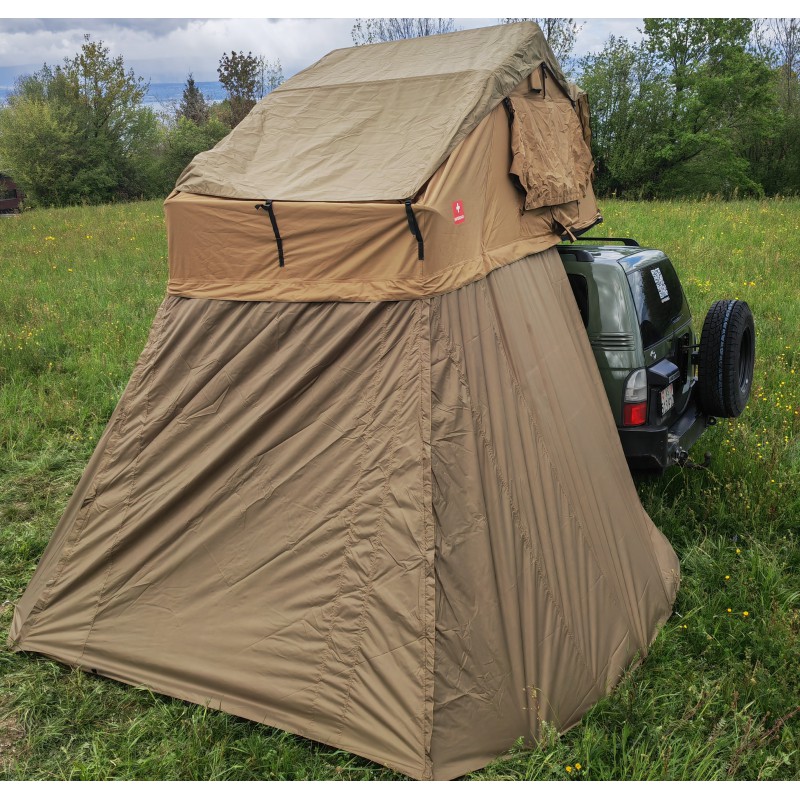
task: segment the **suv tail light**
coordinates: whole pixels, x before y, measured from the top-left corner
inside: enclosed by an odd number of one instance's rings
[[[625,385],[622,420],[624,426],[628,427],[644,425],[647,420],[647,377],[645,368],[635,370],[629,375]]]

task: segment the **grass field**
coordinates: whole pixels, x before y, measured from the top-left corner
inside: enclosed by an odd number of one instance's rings
[[[520,751],[470,776],[479,779],[800,779],[800,254],[800,200],[763,202],[601,203],[607,222],[596,235],[629,235],[669,253],[679,272],[699,323],[713,299],[736,297],[747,300],[755,314],[758,344],[754,391],[743,417],[708,430],[693,455],[711,451],[714,461],[709,472],[674,470],[639,487],[642,502],[680,555],[683,579],[674,614],[659,635],[643,665],[626,676],[613,695],[595,706],[578,726],[561,737],[549,736],[535,752]],[[400,777],[360,758],[246,721],[74,671],[40,657],[10,653],[4,643],[13,609],[128,379],[166,285],[166,240],[159,202],[119,206],[34,211],[0,221],[0,776],[13,779],[367,779]]]

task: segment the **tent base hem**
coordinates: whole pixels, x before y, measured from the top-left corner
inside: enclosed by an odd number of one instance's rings
[[[370,761],[416,780],[429,780],[446,781],[455,779],[486,767],[492,763],[513,760],[519,753],[504,753],[489,759],[483,757],[470,760],[455,769],[445,769],[438,771],[431,777],[429,768],[420,769],[408,764],[383,760],[378,756],[350,746],[340,741],[312,738],[286,722],[277,721],[256,713],[247,713],[240,704],[219,698],[208,698],[192,692],[187,692],[183,684],[139,681],[126,676],[101,660],[95,659],[96,667],[77,663],[65,653],[52,649],[29,648],[14,639],[14,630],[18,629],[18,619],[15,613],[7,644],[13,652],[41,655],[55,660],[67,667],[80,670],[92,675],[113,680],[134,687],[147,689],[163,696],[166,701],[175,700],[192,703],[211,710],[223,712],[260,724],[267,725],[279,730],[338,749],[342,748]],[[643,665],[647,654],[638,654],[610,685],[608,692],[613,693],[625,678]],[[577,718],[558,731],[559,736],[565,735],[583,721],[585,709],[578,714]],[[649,644],[653,644],[672,614],[671,608],[659,621]],[[538,742],[526,748],[528,752],[538,748]],[[593,706],[593,701],[587,707]]]
[[[9,637],[9,649],[13,652],[40,655],[59,662],[66,668],[77,669],[99,678],[108,679],[139,689],[145,689],[162,696],[162,700],[168,702],[174,700],[191,703],[210,710],[229,714],[254,723],[271,727],[280,732],[284,732],[337,749],[342,749],[406,776],[416,780],[429,780],[429,769],[399,762],[388,761],[342,740],[309,737],[288,721],[284,722],[255,712],[249,712],[236,701],[216,697],[211,698],[186,690],[185,685],[177,682],[148,682],[129,677],[99,659],[92,659],[93,666],[78,663],[68,655],[53,649],[28,648],[23,644],[12,642]]]

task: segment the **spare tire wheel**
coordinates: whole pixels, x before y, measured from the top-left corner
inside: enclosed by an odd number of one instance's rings
[[[699,348],[698,388],[700,405],[707,414],[720,417],[738,417],[747,405],[752,383],[755,353],[755,333],[753,316],[747,303],[739,300],[718,300],[711,306],[704,321]]]

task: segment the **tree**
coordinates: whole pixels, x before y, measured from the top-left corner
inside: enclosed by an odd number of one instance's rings
[[[231,105],[226,104],[228,113],[224,114],[225,120],[220,118],[218,104],[212,107],[199,89],[190,72],[183,91],[182,100],[176,112],[176,122],[166,130],[159,162],[159,173],[162,192],[168,192],[194,156],[203,151],[210,149],[231,130],[227,122]]]
[[[351,31],[352,40],[356,46],[381,42],[385,42],[448,33],[456,30],[453,18],[358,18]]]
[[[37,102],[10,96],[8,108],[0,109],[0,162],[3,172],[11,174],[27,195],[29,202],[51,205],[63,205],[76,201],[75,178],[83,166],[78,145],[79,136],[75,123],[66,118],[58,108],[44,102]]]
[[[251,51],[246,54],[232,51],[229,57],[225,52],[220,60],[218,68],[219,81],[226,90],[228,107],[227,121],[231,128],[239,124],[255,105],[256,101],[275,89],[284,80],[280,60],[270,61],[261,56],[254,56]]]
[[[671,90],[671,106],[666,124],[652,136],[657,146],[650,176],[658,185],[661,194],[690,194],[747,192],[759,194],[763,189],[752,177],[749,163],[746,157],[748,141],[768,131],[775,98],[770,89],[770,72],[764,61],[753,54],[748,45],[753,23],[748,19],[668,19],[645,19],[645,45],[660,66]]]
[[[562,68],[566,72],[571,62],[577,38],[585,23],[579,24],[572,18],[502,18],[501,23],[508,24],[524,21],[532,21],[539,25],[552,51]]]
[[[643,45],[629,43],[625,38],[610,36],[600,53],[587,55],[578,62],[581,87],[587,91],[591,103],[592,148],[595,165],[595,188],[598,194],[632,194],[636,196],[651,196],[657,189],[649,175],[650,165],[656,157],[653,131],[665,125],[669,110],[668,86],[653,57]]]
[[[284,80],[281,63],[278,58],[273,62],[266,59],[262,56],[258,56],[258,84],[257,91],[259,99],[264,97],[279,86]]]
[[[162,156],[159,165],[162,194],[169,192],[182,172],[197,153],[210,149],[231,130],[220,120],[211,118],[205,124],[200,124],[183,115],[166,133]]]
[[[201,126],[207,123],[209,119],[209,105],[207,100],[194,81],[192,73],[189,73],[182,95],[181,103],[179,104],[176,115],[177,119],[184,118],[193,122],[197,125]]]
[[[232,128],[239,124],[254,106],[256,102],[260,75],[259,59],[250,52],[245,55],[232,50],[230,56],[226,53],[221,57],[218,68],[219,81],[225,89],[230,107],[229,123]]]
[[[746,193],[761,194],[762,184],[751,157],[755,142],[765,142],[775,127],[775,98],[767,64],[748,47],[751,20],[699,19],[646,19],[644,27],[645,39],[637,45],[612,37],[600,53],[582,58],[580,84],[587,90],[592,108],[593,150],[596,164],[598,192],[648,197]]]
[[[112,57],[108,48],[86,35],[79,53],[53,68],[45,64],[39,72],[20,78],[0,115],[0,157],[32,200],[45,204],[61,204],[79,202],[102,202],[152,194],[153,189],[154,159],[158,146],[159,128],[155,115],[141,104],[149,85],[125,67],[122,56]]]
[[[70,82],[79,87],[78,93],[93,130],[121,131],[139,112],[141,103],[149,88],[149,83],[136,76],[132,69],[126,72],[122,55],[111,59],[109,49],[101,42],[93,42],[87,33],[80,51],[73,59],[65,59],[64,72]]]
[[[800,19],[796,18],[757,19],[754,24],[753,37],[756,49],[779,74],[780,91],[779,98],[783,106],[790,110],[798,101],[798,75],[800,71]]]
[[[800,19],[792,18],[755,20],[753,35],[753,48],[772,68],[771,85],[778,99],[774,122],[767,136],[752,137],[748,154],[754,166],[754,172],[768,193],[794,194],[800,192],[800,75]]]
[[[648,49],[659,57],[667,68],[678,96],[685,90],[699,66],[711,62],[718,63],[734,49],[745,50],[752,27],[752,20],[741,18],[724,19],[720,18],[652,18],[644,20],[644,31]]]

